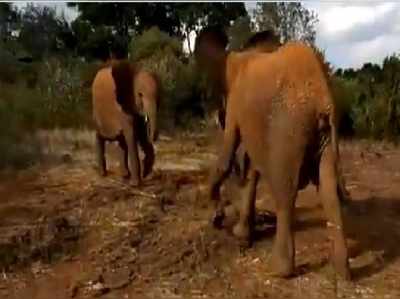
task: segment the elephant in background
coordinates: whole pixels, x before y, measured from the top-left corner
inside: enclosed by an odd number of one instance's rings
[[[250,160],[250,182],[255,185],[248,189],[255,192],[259,177],[263,176],[276,203],[277,229],[271,260],[272,271],[275,275],[285,277],[293,275],[295,250],[292,227],[295,201],[298,191],[306,187],[310,182],[318,186],[319,192],[328,221],[327,229],[333,241],[332,261],[337,272],[346,279],[350,279],[347,247],[343,229],[343,221],[338,196],[338,147],[335,106],[321,57],[310,47],[298,42],[290,42],[270,53],[254,50],[238,52],[229,52],[225,51],[228,41],[226,33],[216,27],[209,27],[202,30],[196,39],[195,54],[199,65],[215,83],[219,84],[226,99],[226,109],[225,126],[222,151],[210,177],[210,198],[216,201],[218,213],[222,213],[220,205],[220,187],[231,172],[235,155],[240,143]],[[251,232],[250,227],[255,201],[245,204],[240,214],[242,227],[241,231]],[[247,198],[255,199],[255,194],[249,194]]]
[[[157,75],[139,68],[125,60],[114,60],[97,72],[92,85],[92,94],[93,116],[96,132],[97,159],[100,175],[107,175],[105,153],[105,142],[110,141],[117,141],[122,151],[120,159],[121,170],[123,178],[130,178],[132,185],[137,186],[141,185],[141,180],[151,173],[155,158],[153,144],[158,139],[157,117],[160,101],[160,84]],[[143,163],[143,175],[141,171],[141,167],[138,152],[138,145],[142,148],[145,155]]]

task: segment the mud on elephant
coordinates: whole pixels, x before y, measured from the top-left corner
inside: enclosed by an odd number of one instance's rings
[[[100,70],[96,75],[92,85],[92,93],[93,115],[96,131],[96,140],[98,167],[101,175],[106,175],[105,142],[110,141],[117,141],[121,149],[120,164],[123,177],[130,178],[133,185],[140,185],[142,178],[151,173],[155,158],[153,144],[158,139],[157,116],[160,100],[160,84],[156,75],[147,71],[138,68],[130,62],[124,61],[115,61]],[[143,163],[143,172],[142,174],[138,151],[138,145],[142,148],[145,155]]]
[[[255,185],[248,189],[255,192],[259,177],[263,176],[276,203],[277,229],[271,260],[272,272],[279,276],[290,276],[294,270],[294,238],[292,228],[295,201],[298,191],[311,182],[318,186],[319,192],[328,220],[328,232],[333,241],[333,263],[337,272],[345,278],[350,278],[347,247],[343,229],[342,215],[338,195],[338,150],[335,107],[321,58],[313,49],[301,43],[290,42],[270,53],[260,52],[255,49],[239,52],[229,52],[225,50],[227,43],[227,36],[221,29],[209,27],[203,30],[197,37],[195,52],[198,63],[208,74],[211,79],[219,83],[226,99],[226,109],[225,126],[222,151],[210,179],[210,197],[217,202],[217,209],[220,213],[220,187],[232,170],[233,161],[239,144],[243,147],[250,160],[250,181]],[[242,227],[236,229],[251,238],[251,228],[255,203],[246,201],[240,214]],[[255,194],[248,194],[248,198],[255,199]]]

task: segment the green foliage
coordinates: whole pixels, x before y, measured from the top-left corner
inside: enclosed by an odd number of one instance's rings
[[[97,65],[88,65],[78,61],[69,59],[62,61],[55,59],[51,59],[39,64],[35,64],[9,63],[9,69],[1,68],[3,72],[0,72],[0,83],[2,87],[2,98],[13,103],[12,109],[16,110],[21,117],[20,121],[27,125],[30,128],[76,127],[88,124],[90,91],[88,81],[91,81],[94,75],[94,69],[98,69]]]
[[[239,50],[248,40],[252,35],[253,33],[253,25],[249,16],[243,16],[245,17],[240,17],[235,20],[228,30],[229,44],[229,49],[232,50]]]
[[[39,87],[40,93],[42,97],[40,106],[42,110],[42,116],[37,124],[41,127],[53,128],[54,127],[80,127],[85,126],[88,122],[90,104],[90,92],[89,88],[83,88],[82,74],[83,64],[74,60],[61,61],[54,59],[45,62],[41,67],[41,73]]]
[[[315,26],[318,21],[317,15],[303,6],[303,4],[299,2],[258,2],[255,13],[258,30],[266,30],[271,29],[278,33],[281,36],[282,42],[286,42],[290,40],[300,40],[310,44],[315,44],[316,32]]]
[[[38,75],[35,69],[34,64],[28,64],[19,62],[15,56],[11,54],[11,52],[4,49],[0,42],[0,82],[7,83],[18,83],[16,82],[25,83],[28,87],[32,87],[36,84]]]
[[[39,115],[39,108],[28,100],[39,97],[38,93],[27,88],[23,85],[13,85],[0,83],[0,126],[3,130],[0,130],[0,169],[7,167],[18,168],[22,168],[30,165],[36,161],[40,156],[40,147],[39,143],[34,136],[34,130],[31,129],[31,125]]]
[[[355,80],[347,80],[336,76],[332,76],[331,81],[332,93],[335,101],[337,112],[339,130],[339,134],[343,136],[351,136],[354,134],[355,126],[354,122],[356,117],[354,109],[359,93],[359,86]]]
[[[14,25],[18,18],[18,14],[14,7],[13,7],[11,3],[6,3],[2,2],[1,4],[0,2],[0,36],[1,36],[3,40],[7,40],[10,38],[13,25]]]
[[[400,60],[398,55],[393,55],[385,58],[382,66],[369,63],[364,64],[362,68],[358,70],[351,69],[347,70],[336,71],[337,80],[342,90],[341,96],[336,97],[342,102],[345,102],[344,110],[351,115],[353,123],[353,128],[357,136],[377,138],[397,139],[400,134]],[[345,90],[343,95],[343,89]]]
[[[29,52],[35,59],[40,59],[49,55],[64,52],[74,47],[75,47],[75,41],[68,23],[63,16],[61,17],[57,16],[55,9],[45,6],[39,6],[32,4],[28,4],[23,11],[21,15],[21,20],[19,25],[20,29],[18,40],[25,50]]]
[[[152,56],[156,56],[162,54],[169,54],[178,58],[182,55],[182,47],[181,43],[177,38],[173,38],[165,32],[161,31],[158,27],[153,27],[151,28],[132,40],[130,47],[131,58],[136,61],[148,58]]]
[[[9,167],[26,167],[40,158],[40,143],[35,137],[35,131],[40,128],[67,128],[88,126],[90,122],[90,85],[99,64],[84,64],[78,61],[69,59],[62,61],[55,59],[51,59],[39,64],[23,65],[14,62],[10,63],[6,74],[9,79],[12,75],[13,80],[4,80],[0,77],[0,127],[4,128],[0,132],[0,168]],[[26,84],[26,71],[29,67],[32,71],[36,81],[34,86]],[[4,73],[5,68],[0,68],[4,72]]]

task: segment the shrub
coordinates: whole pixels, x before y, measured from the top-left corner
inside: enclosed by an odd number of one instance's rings
[[[333,96],[335,101],[339,122],[338,126],[339,134],[343,136],[353,136],[355,132],[356,128],[356,117],[354,108],[359,94],[359,86],[355,80],[347,80],[334,76],[331,78],[332,90]]]
[[[41,95],[40,104],[42,113],[38,125],[43,128],[64,127],[81,127],[88,125],[90,114],[90,83],[84,87],[82,78],[84,67],[83,63],[75,60],[70,60],[62,61],[54,59],[50,59],[41,65],[39,89]]]
[[[148,58],[152,56],[157,53],[168,53],[176,57],[180,57],[182,54],[182,46],[180,41],[176,38],[171,37],[166,32],[160,31],[158,27],[152,27],[135,38],[131,41],[130,48],[131,58],[136,61]]]
[[[0,90],[2,91],[0,97],[0,127],[2,128],[0,131],[0,169],[7,167],[20,168],[28,166],[36,161],[40,155],[40,145],[34,134],[34,129],[33,125],[39,117],[40,112],[40,108],[29,100],[39,98],[39,94],[35,91],[30,90],[22,85],[17,86],[3,83],[0,83]]]

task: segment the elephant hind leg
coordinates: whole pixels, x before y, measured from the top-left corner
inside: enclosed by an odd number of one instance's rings
[[[96,150],[98,167],[98,171],[101,176],[106,176],[107,174],[106,164],[105,151],[105,140],[97,131],[96,134]]]
[[[328,220],[327,227],[329,235],[333,242],[333,251],[332,253],[333,263],[336,270],[344,279],[351,279],[348,262],[348,252],[343,227],[343,223],[341,209],[337,191],[338,191],[338,183],[337,172],[335,167],[336,159],[335,154],[333,151],[332,146],[327,146],[322,153],[320,164],[320,185],[319,190],[326,215]]]
[[[223,215],[223,207],[221,206],[220,193],[220,188],[223,183],[232,171],[235,154],[240,141],[239,132],[237,128],[233,126],[227,126],[227,127],[224,133],[224,141],[221,154],[219,156],[216,166],[212,171],[210,177],[210,191],[209,189],[210,198],[215,201],[216,215],[214,218],[214,226],[218,227],[222,224],[224,216]]]
[[[239,212],[239,219],[238,223],[234,226],[233,231],[234,235],[240,239],[246,241],[248,246],[251,246],[253,239],[254,229],[255,215],[255,211],[256,191],[259,178],[259,174],[256,170],[251,170],[249,174],[249,180],[244,190],[243,195],[241,199],[241,206]]]
[[[131,175],[130,177],[132,185],[135,186],[140,186],[141,184],[141,173],[140,169],[141,169],[139,158],[137,136],[136,131],[135,133],[132,127],[133,126],[127,126],[123,129],[123,133],[127,147],[128,151],[128,157]]]
[[[284,188],[276,188],[277,186],[273,188],[272,195],[276,203],[277,225],[276,234],[271,257],[270,259],[271,273],[273,276],[284,277],[288,277],[293,274],[295,263],[295,249],[293,229],[292,227],[293,223],[295,201],[297,194],[297,189],[287,190]],[[282,179],[282,187],[285,185]],[[283,193],[282,190],[285,190]]]
[[[120,168],[121,174],[124,179],[128,179],[130,176],[130,174],[128,162],[128,148],[125,140],[122,135],[118,140],[118,142],[120,149]]]

